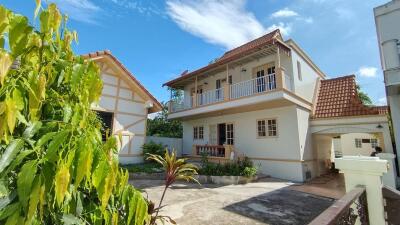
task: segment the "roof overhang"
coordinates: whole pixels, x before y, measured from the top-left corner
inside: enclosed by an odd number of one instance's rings
[[[196,76],[205,77],[226,70],[227,66],[232,67],[244,64],[258,58],[264,57],[268,55],[276,53],[277,48],[279,48],[284,52],[290,55],[291,49],[283,42],[278,39],[272,39],[266,43],[243,52],[243,53],[224,58],[206,66],[187,74],[181,76],[168,82],[162,85],[175,88],[181,88],[187,83],[193,82]]]
[[[158,112],[162,110],[162,106],[154,96],[135,78],[133,74],[129,72],[129,71],[116,57],[112,55],[110,51],[106,50],[107,51],[100,51],[83,55],[84,58],[95,61],[101,61],[103,60],[109,63],[123,76],[124,76],[129,83],[133,89],[138,90],[141,92],[142,96],[145,100],[148,108],[149,113],[153,113]]]

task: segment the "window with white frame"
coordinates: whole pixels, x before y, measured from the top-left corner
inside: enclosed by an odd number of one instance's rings
[[[356,138],[355,141],[355,147],[358,148],[362,148],[362,139]]]
[[[266,137],[266,121],[264,120],[257,120],[257,133],[258,137]]]
[[[229,145],[234,145],[234,126],[231,122],[231,124],[226,124],[226,143]]]
[[[378,140],[376,139],[371,139],[371,147],[374,148],[378,146]]]
[[[203,140],[204,138],[204,127],[203,126],[199,126],[198,129],[198,139],[199,139]]]
[[[297,66],[298,78],[301,82],[302,80],[302,73],[301,64],[298,60],[297,62]]]
[[[262,120],[257,120],[257,133],[258,137],[276,137],[277,135],[277,120],[275,119],[266,119]]]
[[[204,139],[204,127],[202,126],[197,126],[193,127],[193,139],[198,140],[200,140]]]

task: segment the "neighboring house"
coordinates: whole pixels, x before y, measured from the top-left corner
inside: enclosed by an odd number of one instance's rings
[[[142,146],[145,142],[147,117],[149,113],[157,112],[161,110],[161,105],[119,61],[112,55],[110,51],[99,51],[84,55],[84,57],[95,61],[100,68],[103,82],[103,88],[101,97],[98,105],[94,105],[92,109],[96,110],[103,121],[107,131],[111,134],[117,135],[122,137],[122,146],[120,146],[119,156],[121,164],[128,164],[142,162],[143,158],[142,153]]]
[[[381,64],[384,74],[384,79],[386,87],[386,91],[387,99],[390,110],[394,133],[397,149],[400,149],[400,75],[400,0],[394,0],[390,2],[374,9],[376,27],[377,31],[381,60]],[[397,154],[397,159],[400,165],[400,154]]]
[[[244,154],[259,166],[262,173],[276,177],[299,181],[303,181],[326,172],[331,155],[333,137],[347,133],[373,133],[381,138],[386,152],[392,152],[390,137],[386,115],[386,108],[367,107],[363,105],[358,97],[354,75],[327,80],[325,75],[293,40],[284,41],[278,29],[255,40],[227,52],[220,58],[208,65],[192,72],[185,72],[179,77],[164,84],[164,85],[183,92],[183,98],[170,100],[169,118],[183,121],[183,153],[192,158],[200,158],[203,152],[208,153],[210,160],[222,162]]]
[[[348,134],[345,134],[334,138],[333,142],[334,142],[333,148],[335,157],[359,155],[363,156],[370,156],[372,152],[375,152],[375,147],[379,146],[380,148],[380,143],[379,138],[372,134],[364,133],[352,133]]]

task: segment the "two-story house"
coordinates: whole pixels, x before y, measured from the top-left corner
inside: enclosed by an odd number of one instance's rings
[[[227,52],[223,56],[204,67],[192,72],[185,72],[179,77],[164,84],[164,85],[183,93],[181,98],[170,100],[169,119],[177,119],[183,121],[183,153],[189,157],[199,158],[205,152],[211,160],[223,162],[244,154],[260,166],[260,172],[276,177],[299,181],[303,181],[324,172],[324,164],[329,159],[333,136],[342,133],[355,132],[354,127],[368,133],[381,133],[380,137],[390,138],[386,116],[381,114],[386,110],[363,106],[356,93],[355,76],[348,76],[341,79],[325,80],[326,76],[302,49],[292,40],[284,41],[278,29],[259,38]],[[352,128],[344,119],[352,119]],[[332,102],[328,95],[338,97]],[[387,146],[386,151],[392,151],[391,146]],[[361,114],[362,118],[353,118]],[[378,125],[384,129],[377,129]],[[334,118],[333,122],[328,120]]]

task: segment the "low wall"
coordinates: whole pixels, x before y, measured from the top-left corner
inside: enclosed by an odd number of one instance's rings
[[[162,145],[170,150],[174,149],[177,153],[178,156],[182,156],[183,143],[181,138],[173,138],[161,137],[151,136],[147,136],[146,139],[146,143],[153,142],[157,143],[157,144],[161,143]]]

